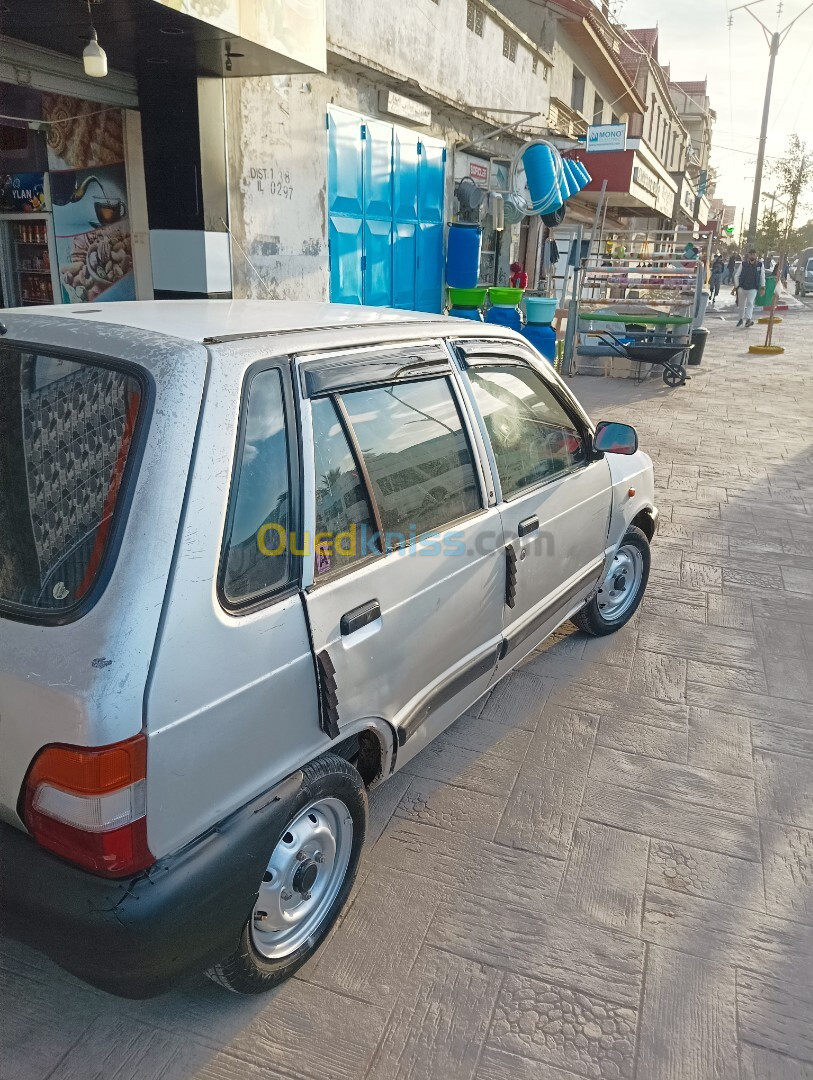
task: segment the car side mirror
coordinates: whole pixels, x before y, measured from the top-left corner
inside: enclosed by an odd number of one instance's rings
[[[601,421],[597,425],[594,438],[594,450],[606,453],[615,453],[625,455],[633,455],[638,449],[638,438],[636,430],[633,426],[621,423]]]

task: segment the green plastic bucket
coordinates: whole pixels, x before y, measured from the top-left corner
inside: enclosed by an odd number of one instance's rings
[[[488,289],[489,298],[492,305],[505,306],[517,306],[522,299],[524,293],[524,289],[503,287],[493,287]]]
[[[448,287],[450,306],[474,308],[483,306],[488,288],[466,288]]]

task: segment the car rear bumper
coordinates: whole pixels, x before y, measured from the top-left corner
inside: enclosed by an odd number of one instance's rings
[[[0,822],[0,888],[3,893],[1,931],[43,952],[61,966],[94,986],[123,997],[146,998],[165,992],[184,977],[202,971],[235,949],[245,922],[250,915],[269,854],[285,824],[288,799],[298,788],[302,778],[299,772],[247,806],[178,854],[161,860],[140,876],[117,880],[96,877],[44,851],[27,834]]]

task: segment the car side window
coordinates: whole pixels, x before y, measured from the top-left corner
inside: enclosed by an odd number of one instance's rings
[[[315,503],[314,572],[317,577],[352,564],[369,553],[368,542],[372,542],[376,529],[365,486],[332,399],[323,398],[312,401],[312,414],[316,481]]]
[[[290,467],[281,375],[275,368],[259,372],[251,382],[245,406],[244,435],[241,456],[233,487],[233,503],[222,573],[222,591],[227,602],[237,606],[284,587],[290,581],[292,566],[290,536],[292,529]]]
[[[402,546],[425,533],[442,528],[479,510],[482,503],[472,452],[449,380],[444,377],[364,389],[343,394],[342,398],[366,466],[386,537],[386,549]]]
[[[474,366],[468,372],[477,405],[483,417],[493,450],[502,488],[503,498],[510,499],[528,488],[550,480],[587,461],[587,453],[583,438],[574,422],[539,375],[524,364],[505,364]]]

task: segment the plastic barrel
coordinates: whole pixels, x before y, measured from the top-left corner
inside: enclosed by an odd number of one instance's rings
[[[580,179],[576,175],[572,162],[568,158],[563,158],[563,165],[564,175],[568,190],[568,197],[572,197],[580,191],[582,186]]]
[[[528,147],[522,157],[528,189],[535,210],[546,212],[553,211],[562,205],[557,177],[559,154],[555,149],[545,144],[535,144]]]
[[[449,227],[446,267],[446,285],[457,288],[474,288],[478,284],[481,243],[481,228],[477,225],[454,223]]]
[[[478,308],[454,306],[449,309],[448,316],[467,319],[474,321],[483,321],[482,311]]]
[[[562,204],[563,204],[567,201],[571,194],[563,164],[559,171],[558,178],[558,182],[559,192]]]
[[[520,331],[523,335],[537,350],[546,360],[553,364],[556,358],[556,333],[551,325],[542,325],[529,323]]]
[[[515,307],[498,305],[494,305],[488,309],[484,322],[505,326],[517,331],[522,330],[522,319],[520,311]]]

